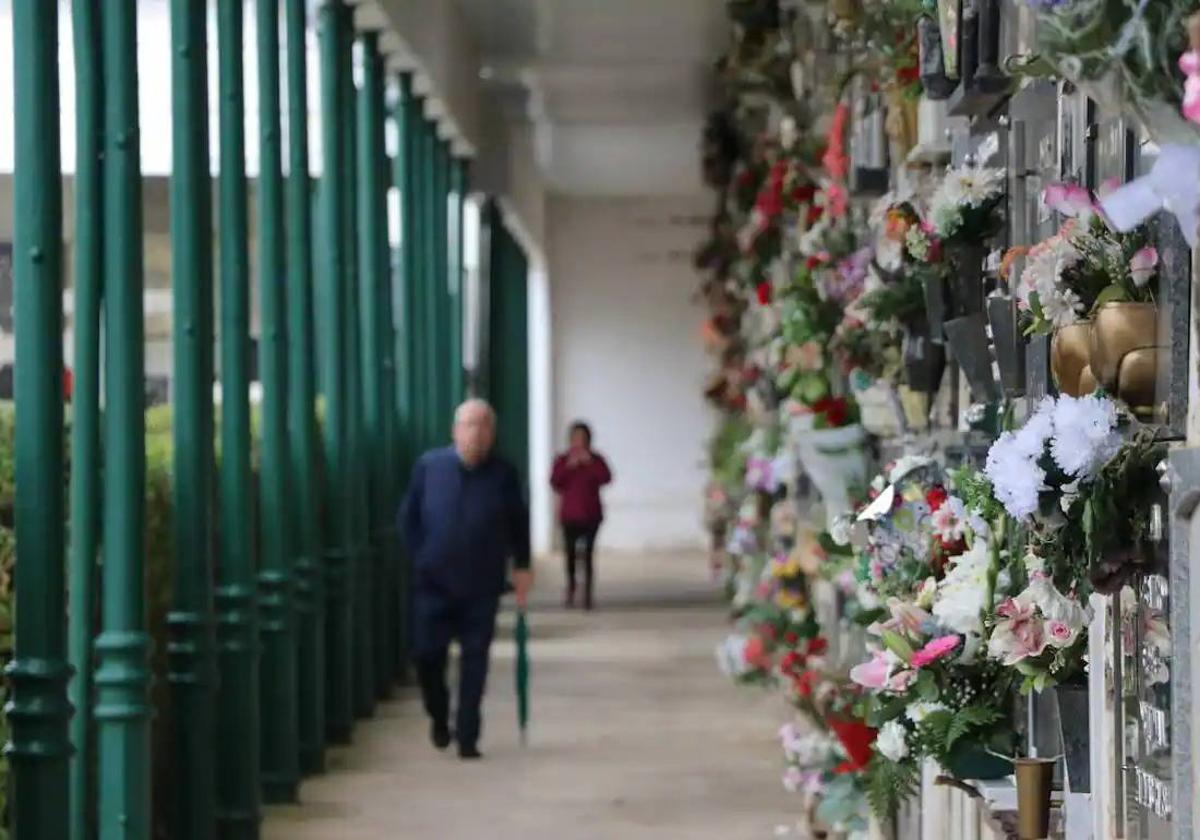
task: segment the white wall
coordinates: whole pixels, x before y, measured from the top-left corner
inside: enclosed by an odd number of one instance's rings
[[[703,233],[704,216],[711,211],[711,197],[688,198],[551,198],[547,212],[552,314],[554,434],[559,445],[569,422],[580,417],[592,424],[598,449],[610,459],[617,479],[606,495],[608,517],[600,539],[604,547],[631,550],[703,546],[700,491],[704,484],[703,451],[711,420],[700,393],[707,364],[696,330],[702,313],[691,301],[697,281],[690,254]]]

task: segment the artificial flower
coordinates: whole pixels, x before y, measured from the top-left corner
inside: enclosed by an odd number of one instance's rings
[[[934,639],[913,654],[911,662],[914,668],[923,668],[947,656],[957,648],[962,640],[960,636],[951,634]]]
[[[905,716],[914,723],[919,724],[932,714],[942,711],[947,711],[949,707],[939,702],[919,701],[909,705],[905,712]]]
[[[990,589],[989,579],[992,572],[992,553],[986,540],[976,538],[971,548],[957,557],[938,586],[932,612],[944,627],[957,633],[981,635],[983,631],[982,611],[991,605],[987,602]]]
[[[1159,261],[1158,251],[1151,245],[1147,245],[1136,252],[1130,260],[1130,275],[1135,285],[1139,288],[1145,287],[1155,274]]]
[[[899,762],[908,755],[909,751],[907,743],[907,732],[903,724],[895,720],[886,722],[879,731],[875,743],[876,749],[884,756],[894,762]]]

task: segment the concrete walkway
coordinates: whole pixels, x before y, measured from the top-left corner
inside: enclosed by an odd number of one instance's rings
[[[562,579],[556,564],[543,564],[532,616],[533,704],[529,746],[519,746],[515,722],[510,614],[502,617],[485,711],[484,761],[470,764],[432,750],[417,698],[407,691],[356,728],[354,746],[329,753],[329,772],[302,785],[300,806],[268,809],[265,840],[543,840],[637,840],[763,840],[795,814],[796,800],[782,790],[775,729],[785,712],[777,699],[731,685],[717,670],[712,650],[727,629],[717,593],[700,556],[605,557],[600,558],[599,610],[591,614],[563,611],[557,601]]]

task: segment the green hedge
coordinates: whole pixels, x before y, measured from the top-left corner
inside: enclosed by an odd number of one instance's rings
[[[151,660],[153,678],[151,696],[155,712],[152,725],[155,805],[154,832],[156,837],[169,838],[166,808],[171,789],[170,688],[167,679],[167,618],[174,574],[172,543],[172,460],[171,413],[168,405],[149,409],[145,414],[146,436],[146,544],[145,584],[148,627],[153,641]],[[13,531],[12,504],[14,489],[14,405],[10,402],[0,402],[0,667],[12,659],[13,572],[15,561],[15,535]],[[7,816],[8,760],[0,757],[0,814]],[[0,714],[0,738],[7,742],[8,732],[7,721]],[[0,819],[0,840],[7,840],[7,819]],[[99,614],[93,617],[93,633],[99,632]],[[6,699],[7,685],[0,685],[0,700]],[[69,463],[63,481],[69,483]],[[68,415],[66,440],[69,436],[70,419]]]

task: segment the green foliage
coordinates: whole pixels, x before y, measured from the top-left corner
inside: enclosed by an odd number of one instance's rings
[[[743,414],[727,414],[722,417],[721,422],[709,443],[709,460],[713,474],[719,483],[726,487],[731,487],[740,483],[745,470],[746,454],[743,450],[743,445],[752,432],[752,426]]]
[[[867,798],[873,812],[880,818],[887,818],[894,814],[903,802],[915,795],[918,783],[918,769],[914,762],[893,762],[881,755],[875,754],[865,770],[867,788],[866,792]]]
[[[985,729],[1001,720],[1004,716],[1000,710],[990,705],[980,704],[965,707],[955,714],[946,731],[944,742],[944,748],[948,753],[959,740],[969,734]]]

